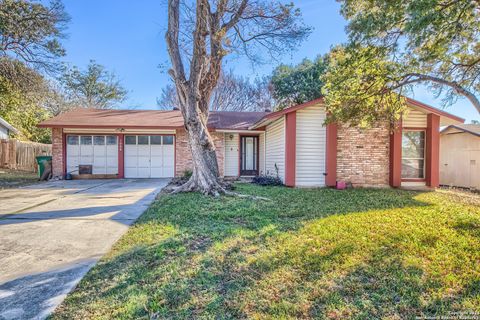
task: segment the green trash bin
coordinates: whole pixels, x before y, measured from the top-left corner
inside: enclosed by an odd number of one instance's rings
[[[52,156],[37,156],[36,159],[38,167],[39,178],[41,178],[45,169],[45,161],[52,161]]]

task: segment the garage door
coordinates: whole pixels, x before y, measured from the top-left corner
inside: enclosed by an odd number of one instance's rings
[[[67,135],[67,172],[74,174],[78,174],[79,165],[92,165],[92,174],[118,174],[118,143],[117,136],[109,135]]]
[[[174,176],[174,135],[157,135],[153,136],[139,135],[127,135],[125,138],[125,178],[168,178]]]

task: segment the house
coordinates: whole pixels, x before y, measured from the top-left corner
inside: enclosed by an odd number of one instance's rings
[[[216,147],[220,174],[225,177],[261,175],[278,175],[287,186],[309,187],[334,186],[337,181],[349,181],[355,186],[397,186],[419,184],[435,187],[439,185],[439,126],[462,124],[463,119],[408,98],[409,111],[393,134],[386,123],[366,130],[333,124],[323,126],[326,115],[323,98],[276,112],[212,112],[209,118],[208,127]],[[184,171],[191,168],[191,159],[181,113],[177,110],[167,111],[107,110],[77,109],[41,123],[39,127],[52,128],[54,176],[64,176],[66,172],[92,174],[97,177],[138,178],[171,177],[182,175]]]
[[[11,133],[12,134],[17,134],[18,132],[18,130],[11,125],[5,120],[1,117],[0,118],[0,139],[8,139]]]
[[[440,184],[443,185],[480,189],[480,124],[457,124],[451,125],[442,130],[440,136]]]

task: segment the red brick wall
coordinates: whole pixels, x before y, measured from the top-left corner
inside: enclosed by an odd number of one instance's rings
[[[59,128],[52,128],[52,160],[53,172],[53,176],[63,178],[64,174],[63,167],[63,129]]]
[[[180,129],[182,130],[177,130],[176,137],[176,163],[175,176],[182,176],[185,171],[192,169],[192,159],[190,149],[189,150],[187,135],[185,129]],[[210,132],[215,144],[216,150],[217,159],[220,173],[220,177],[224,175],[224,134],[216,132]]]
[[[337,145],[337,180],[350,182],[355,186],[389,186],[389,148],[390,134],[387,126],[380,126],[369,129],[350,128],[345,126],[339,126],[338,130]]]

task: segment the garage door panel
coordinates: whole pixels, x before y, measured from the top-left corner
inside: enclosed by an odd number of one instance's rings
[[[152,156],[151,159],[151,167],[154,168],[158,168],[163,166],[163,158],[158,156]]]
[[[163,170],[163,177],[168,178],[174,177],[174,167],[172,166],[168,167],[164,167]]]
[[[105,172],[106,164],[106,157],[100,157],[96,156],[94,157],[93,166],[95,170],[96,168],[97,167],[101,167]]]
[[[136,141],[143,144],[133,145],[125,145],[125,176],[133,178],[151,178],[174,177],[174,154],[175,154],[172,135],[166,138],[161,136],[142,136],[142,139],[138,136],[135,138],[130,138],[130,141]]]
[[[138,167],[141,168],[149,168],[150,166],[150,157],[146,157],[140,156],[138,158]]]
[[[106,170],[106,174],[118,174],[118,167],[107,167]]]
[[[93,155],[91,156],[81,156],[79,159],[79,165],[93,165]]]
[[[151,168],[151,178],[160,178],[164,177],[163,174],[163,168],[161,167],[157,168]]]
[[[74,156],[78,156],[80,152],[80,147],[77,145],[67,145],[67,155]]]
[[[151,148],[151,156],[159,156],[161,157],[163,153],[163,147],[160,145],[152,145]]]
[[[134,178],[138,176],[137,169],[136,167],[132,168],[133,167],[126,167],[125,170],[125,177],[128,178]]]
[[[93,156],[94,152],[94,150],[93,146],[89,145],[80,145],[80,155],[83,156]]]
[[[106,159],[106,163],[107,167],[118,167],[118,159],[113,157],[107,157]]]
[[[138,150],[138,155],[141,156],[150,156],[150,146],[148,145],[139,145],[137,146]]]
[[[92,169],[92,173],[95,174],[106,174],[106,170],[107,171],[105,166],[96,166],[94,165]]]
[[[125,145],[124,152],[125,152],[125,156],[134,156],[136,157],[138,152],[137,150],[137,146],[135,145]]]
[[[141,178],[150,178],[150,168],[148,167],[144,167],[146,168],[139,167],[138,170],[138,176],[136,177]]]
[[[96,157],[97,154],[98,155],[106,155],[106,149],[105,145],[96,145],[93,147],[93,151]]]

